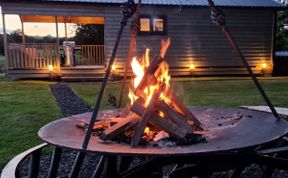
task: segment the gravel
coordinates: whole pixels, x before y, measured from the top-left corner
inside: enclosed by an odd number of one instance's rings
[[[73,91],[70,87],[65,84],[54,84],[50,86],[51,91],[55,97],[59,107],[60,107],[62,112],[64,116],[69,116],[77,114],[79,114],[87,112],[92,111],[92,108],[79,97]]]
[[[72,169],[73,163],[76,157],[77,153],[76,151],[67,151],[63,153],[62,154],[61,159],[58,171],[57,177],[60,178],[68,178],[70,173]],[[88,153],[85,158],[82,167],[79,177],[84,178],[88,177],[92,177],[92,176],[97,164],[100,157],[99,155],[95,154]],[[46,155],[48,156],[41,156],[40,164],[40,168],[38,177],[41,178],[45,178],[48,176],[48,172],[51,159],[51,155]],[[25,177],[28,175],[29,163],[29,159],[24,160],[19,167],[20,173],[20,177]]]

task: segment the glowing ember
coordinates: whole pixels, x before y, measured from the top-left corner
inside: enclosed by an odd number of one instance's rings
[[[150,129],[149,127],[145,127],[144,133],[147,134],[149,134],[147,133],[151,130]]]

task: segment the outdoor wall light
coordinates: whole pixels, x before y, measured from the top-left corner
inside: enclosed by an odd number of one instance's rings
[[[195,65],[194,64],[190,64],[190,67],[189,65],[190,72],[193,72],[195,69]]]
[[[48,67],[49,73],[50,71],[50,76],[49,77],[50,81],[53,81],[54,79],[53,66],[51,63]]]
[[[265,70],[267,68],[267,64],[266,63],[262,63],[261,67],[262,65],[262,70]]]
[[[116,69],[116,65],[113,64],[112,67],[112,71],[115,71]]]
[[[53,65],[50,64],[48,67],[49,71],[52,72],[53,70]]]

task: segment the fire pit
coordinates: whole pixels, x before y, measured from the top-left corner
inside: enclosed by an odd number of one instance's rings
[[[137,26],[141,2],[140,0],[136,8],[134,1],[130,0],[124,6],[123,17],[118,35],[112,55],[108,65],[104,80],[100,89],[93,113],[87,113],[57,120],[42,127],[38,134],[42,140],[59,148],[67,148],[79,151],[70,176],[72,178],[77,177],[85,156],[85,152],[94,152],[107,157],[106,166],[106,177],[138,177],[143,170],[147,170],[171,163],[175,160],[180,160],[181,164],[187,163],[192,165],[201,160],[204,165],[213,161],[214,156],[221,156],[216,158],[228,164],[242,157],[240,153],[246,152],[245,156],[246,160],[242,160],[241,165],[248,162],[250,156],[255,157],[253,149],[260,145],[276,140],[288,132],[288,123],[281,119],[250,67],[237,44],[225,25],[225,19],[223,13],[214,7],[212,0],[208,0],[211,10],[212,21],[219,26],[236,51],[273,114],[242,109],[207,108],[195,107],[187,108],[169,87],[168,65],[165,61],[165,54],[170,44],[170,40],[162,42],[162,49],[159,56],[150,61],[148,57],[148,50],[142,59],[133,59],[132,64],[135,77],[129,95],[131,102],[123,109],[100,111],[101,102],[110,74],[122,33],[128,19],[137,11],[133,27]],[[119,167],[125,167],[117,170],[116,155],[125,158],[129,156],[150,156],[157,157],[158,161],[147,162],[140,168],[136,168],[125,174],[118,174],[128,169],[130,161],[122,161]],[[103,167],[103,156],[102,156],[93,177],[100,177],[101,167]],[[53,154],[51,170],[57,170],[57,151]],[[128,142],[123,142],[116,137],[126,135],[131,132]],[[83,122],[88,124],[85,130],[75,127]],[[153,141],[146,144],[140,144],[144,136]],[[92,132],[101,130],[96,135]],[[189,143],[192,138],[197,138]],[[235,167],[240,165],[234,163]]]
[[[235,150],[247,149],[255,147],[279,138],[288,132],[288,123],[282,120],[277,121],[271,114],[267,113],[242,109],[205,108],[198,107],[194,107],[189,109],[191,110],[203,125],[203,127],[208,142],[206,142],[184,146],[160,147],[147,146],[140,146],[136,148],[131,148],[129,144],[125,143],[109,142],[101,140],[98,136],[92,136],[87,151],[92,152],[96,152],[101,154],[124,155],[160,156],[181,155],[206,154],[218,152],[225,152]],[[82,142],[85,136],[85,132],[75,126],[81,122],[88,122],[92,113],[86,113],[84,114],[76,115],[58,120],[48,124],[41,128],[38,134],[42,140],[56,146],[82,151]],[[99,119],[105,119],[119,114],[119,110],[106,110],[99,113]]]

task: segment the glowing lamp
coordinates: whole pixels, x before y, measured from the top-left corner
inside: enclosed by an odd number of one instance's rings
[[[266,69],[267,68],[267,64],[265,63],[262,64],[262,69]]]
[[[112,71],[115,71],[116,69],[116,67],[113,63],[112,67]]]
[[[191,72],[195,70],[195,65],[193,64],[192,63],[189,67],[189,68]]]
[[[53,65],[49,65],[48,68],[51,73],[53,70]]]

